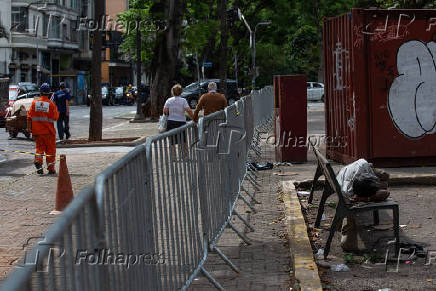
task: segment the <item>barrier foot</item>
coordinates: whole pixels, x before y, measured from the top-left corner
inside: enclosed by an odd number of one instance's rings
[[[235,208],[233,211],[233,212],[249,229],[253,232],[255,231],[254,227],[239,213]]]
[[[256,146],[252,146],[251,148],[255,154],[259,157],[261,156],[261,152]]]
[[[257,177],[257,172],[258,172],[256,168],[250,163],[248,163],[247,170],[248,168],[248,172],[252,173],[253,175]]]
[[[204,269],[204,267],[201,267],[201,271],[205,276],[218,290],[222,290],[223,291],[225,290],[220,283],[215,280],[211,274]]]
[[[231,229],[244,241],[247,245],[251,245],[251,243],[249,239],[237,229],[236,228],[230,221],[229,224],[228,224]]]
[[[241,190],[245,192],[254,202],[254,203],[259,204],[261,204],[253,195],[249,193],[250,192],[246,190],[245,187],[241,186]]]
[[[246,176],[255,181],[256,181],[256,180],[258,176],[255,174],[249,171],[248,171],[246,175]]]
[[[254,187],[256,191],[260,191],[260,190],[259,186],[255,183],[256,182],[248,177],[247,178],[248,182],[250,182],[250,184]]]
[[[252,205],[246,198],[246,197],[241,194],[239,196],[247,205],[255,214],[257,212],[255,208]]]
[[[238,274],[240,274],[241,273],[239,269],[231,261],[218,247],[214,246],[212,249],[212,251],[214,251],[222,258],[225,263],[231,267],[233,271],[234,271]]]

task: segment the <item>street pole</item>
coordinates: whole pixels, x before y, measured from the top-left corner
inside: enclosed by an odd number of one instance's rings
[[[256,29],[253,31],[251,31],[250,36],[251,36],[252,52],[252,90],[255,90],[256,69],[255,64],[256,53],[255,38],[255,33]]]
[[[35,85],[39,86],[40,80],[40,74],[39,55],[39,42],[38,38],[39,20],[39,15],[37,15],[36,19],[36,23],[34,23],[35,34],[36,48],[36,52],[37,72],[37,84]],[[34,1],[36,2],[32,2],[27,5],[27,9],[30,9],[30,6],[37,4],[48,4],[44,1]],[[46,6],[45,6],[41,8],[37,8],[37,11],[41,11],[42,17],[44,17],[44,13],[42,11],[46,9]]]
[[[250,35],[252,35],[252,63],[253,67],[252,83],[252,90],[255,90],[255,82],[257,75],[256,65],[255,61],[256,55],[256,39],[255,37],[258,25],[259,26],[267,26],[271,24],[271,22],[270,20],[265,22],[260,22],[256,24],[254,31],[252,31]]]
[[[241,12],[240,9],[237,10],[238,14],[238,18],[243,21],[243,22],[249,31],[250,35],[250,46],[252,50],[252,82],[251,86],[253,91],[255,89],[256,69],[256,64],[255,60],[256,56],[256,46],[255,41],[256,43],[255,35],[258,25],[262,25],[266,26],[272,24],[271,20],[269,20],[265,22],[261,22],[257,23],[253,31],[250,26]]]
[[[236,51],[234,56],[235,62],[234,67],[235,65],[235,78],[237,86],[237,89],[239,89],[238,80],[238,62],[237,51]]]
[[[141,85],[141,40],[140,23],[140,19],[138,16],[137,20],[136,35],[137,52],[136,70],[137,92],[136,101],[137,105],[136,114],[134,120],[142,120],[146,119],[142,111],[142,106],[140,98],[141,94],[140,93],[140,88],[143,89]]]
[[[198,99],[199,99],[201,95],[200,84],[201,80],[200,79],[200,68],[198,58],[198,52],[197,48],[195,53],[196,63],[197,73],[198,89]]]

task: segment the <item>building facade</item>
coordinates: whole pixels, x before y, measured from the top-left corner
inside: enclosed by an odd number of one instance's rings
[[[105,83],[112,87],[121,86],[126,86],[129,84],[133,84],[133,68],[132,63],[128,60],[127,56],[122,54],[120,47],[123,35],[122,30],[117,24],[117,15],[127,10],[129,6],[128,0],[105,0],[106,26],[106,39],[107,47],[103,53],[102,66],[102,83]]]
[[[90,8],[90,0],[53,0],[49,2],[43,1],[9,0],[0,0],[0,4],[2,8],[0,16],[0,75],[9,77],[11,85],[20,82],[31,82],[39,85],[44,82],[49,82],[53,87],[57,87],[61,81],[65,82],[73,94],[77,103],[83,103],[86,94],[91,56],[89,48],[89,40],[88,31],[79,29],[80,18],[90,17],[92,12]]]

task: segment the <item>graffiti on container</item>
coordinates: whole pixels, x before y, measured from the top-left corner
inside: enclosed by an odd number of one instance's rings
[[[354,42],[354,47],[361,47],[363,44],[365,36],[368,37],[370,42],[382,42],[382,43],[397,39],[403,39],[407,37],[410,33],[408,28],[416,19],[416,15],[400,14],[398,15],[398,19],[391,21],[392,16],[387,14],[381,26],[379,20],[377,20],[377,14],[375,14],[371,17],[375,20],[368,21],[370,22],[361,27],[356,27],[354,32],[357,37]]]
[[[348,50],[344,48],[342,42],[338,41],[335,46],[335,50],[333,52],[333,56],[335,63],[335,70],[334,75],[335,81],[335,85],[334,89],[337,90],[342,90],[346,88],[347,88],[344,84],[344,76],[347,71],[348,71],[349,61],[349,54]]]
[[[398,75],[393,82],[389,91],[388,101],[389,113],[395,125],[401,133],[410,138],[419,138],[436,132],[436,42],[425,43],[416,40],[403,43],[399,49],[397,55],[397,65]]]
[[[432,30],[433,27],[436,28],[436,17],[432,17],[431,19],[430,17],[429,24],[426,30],[427,32],[431,30]]]

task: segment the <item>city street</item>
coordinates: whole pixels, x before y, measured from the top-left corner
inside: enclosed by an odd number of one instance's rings
[[[84,105],[80,106],[70,106],[70,130],[72,135],[71,139],[85,138],[88,136],[89,122],[89,113],[90,107]],[[113,118],[118,116],[136,112],[136,106],[103,106],[103,132],[120,124],[127,121],[124,119],[119,119]],[[34,151],[34,143],[31,141],[26,139],[23,134],[20,133],[16,139],[9,140],[9,135],[4,128],[0,128],[0,149],[26,151]],[[0,162],[5,159],[12,160],[16,159],[20,154],[0,152]]]
[[[33,162],[33,156],[19,153],[0,152],[0,181],[1,185],[5,185],[16,179],[30,174],[34,171]],[[71,106],[70,121],[70,130],[72,135],[71,139],[87,138],[88,134],[89,120],[89,106]],[[136,106],[103,106],[103,138],[105,134],[123,124],[129,122],[125,119],[119,119],[114,117],[127,115],[135,112]],[[35,152],[35,147],[34,142],[25,138],[23,134],[20,133],[17,138],[10,140],[7,132],[2,127],[0,130],[0,149],[12,151],[14,150],[28,152]],[[111,138],[116,137],[122,133],[121,132],[112,132]],[[6,191],[2,189],[1,192]]]

